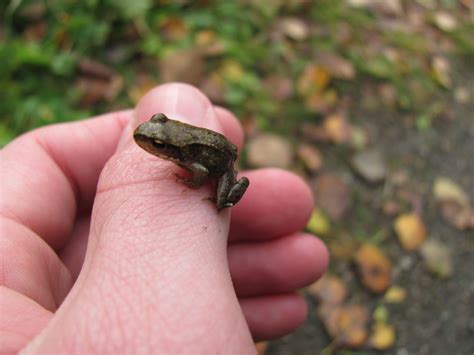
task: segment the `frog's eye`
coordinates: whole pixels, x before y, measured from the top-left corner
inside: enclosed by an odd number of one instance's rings
[[[150,120],[152,122],[159,122],[163,123],[168,121],[168,119],[166,115],[162,113],[157,113],[152,116]]]
[[[162,141],[158,140],[154,140],[153,143],[154,146],[159,149],[163,149],[166,145]]]

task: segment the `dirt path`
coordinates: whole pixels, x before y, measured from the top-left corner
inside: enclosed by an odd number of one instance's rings
[[[410,354],[474,354],[474,235],[473,231],[459,232],[441,219],[439,211],[435,205],[431,193],[433,181],[436,177],[445,176],[458,183],[469,195],[474,202],[474,99],[474,70],[460,63],[455,78],[457,83],[469,89],[471,100],[466,106],[453,103],[452,121],[436,121],[427,132],[419,133],[413,125],[403,121],[402,117],[388,112],[354,112],[354,117],[364,117],[364,124],[370,127],[377,147],[383,152],[391,168],[402,167],[408,174],[410,181],[416,185],[417,192],[423,199],[423,217],[429,232],[429,238],[441,241],[447,245],[453,254],[454,275],[446,280],[440,280],[426,270],[417,252],[410,254],[402,251],[392,233],[391,240],[384,244],[384,249],[394,263],[395,277],[394,283],[407,289],[407,299],[401,304],[389,306],[390,322],[397,328],[397,339],[395,348],[384,353],[401,355]],[[309,318],[305,325],[292,335],[271,343],[268,354],[317,354],[330,343],[316,314],[316,303],[308,297],[310,305]],[[382,193],[382,188],[370,189],[363,183],[354,178],[352,188],[365,195],[368,201],[375,199]],[[369,296],[362,291],[352,291],[352,299],[374,306],[378,298]],[[373,220],[378,220],[390,227],[391,220],[375,214]],[[373,352],[363,350],[355,354],[369,354]],[[335,265],[336,272],[342,268]]]

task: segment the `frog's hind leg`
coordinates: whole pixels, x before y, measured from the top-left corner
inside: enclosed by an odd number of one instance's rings
[[[207,180],[209,176],[209,171],[204,165],[197,163],[190,163],[192,164],[187,164],[183,167],[189,171],[190,171],[192,175],[192,179],[186,178],[177,174],[176,173],[177,181],[181,182],[192,188],[197,188],[204,184]]]

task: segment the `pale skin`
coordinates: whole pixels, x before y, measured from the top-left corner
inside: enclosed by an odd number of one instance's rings
[[[176,182],[175,174],[181,171],[176,165],[146,153],[132,141],[133,128],[159,111],[188,123],[220,132],[240,148],[243,141],[241,126],[231,112],[215,106],[195,88],[182,84],[166,84],[152,90],[142,98],[135,109],[107,114],[97,118],[39,129],[18,138],[0,151],[0,251],[2,259],[0,266],[0,353],[67,353],[254,353],[253,340],[269,339],[289,333],[301,324],[306,316],[306,303],[295,291],[317,280],[325,271],[328,260],[327,250],[318,238],[302,232],[313,206],[310,190],[300,178],[283,170],[265,169],[242,172],[252,182],[244,197],[236,206],[218,213],[214,205],[205,199],[211,194],[211,185],[192,190]]]

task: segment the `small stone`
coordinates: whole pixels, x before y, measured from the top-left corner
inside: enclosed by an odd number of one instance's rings
[[[248,159],[249,164],[254,167],[276,167],[286,169],[290,166],[293,160],[293,151],[289,142],[285,139],[277,135],[268,133],[260,135],[250,141],[247,147]]]
[[[351,160],[351,164],[355,172],[361,176],[362,178],[371,183],[380,183],[385,179],[387,172],[386,166],[383,158],[380,152],[376,150],[367,150],[356,153]]]

